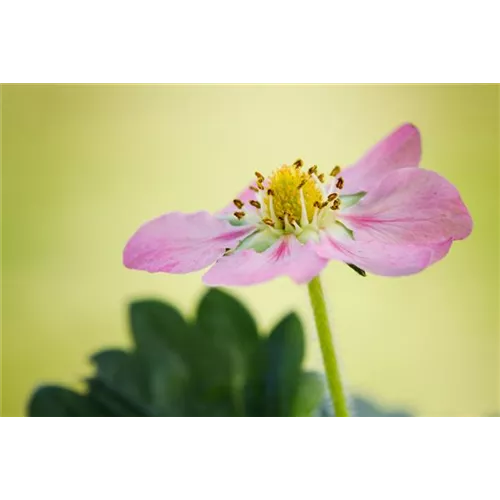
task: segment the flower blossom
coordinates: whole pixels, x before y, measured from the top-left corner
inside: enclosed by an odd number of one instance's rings
[[[472,230],[472,220],[456,188],[439,174],[419,167],[421,156],[420,133],[414,125],[405,124],[394,131],[351,166],[344,169],[336,166],[326,175],[313,166],[307,169],[301,160],[278,168],[267,177],[256,171],[256,180],[225,208],[214,215],[204,211],[187,214],[175,212],[165,214],[142,225],[127,243],[123,256],[125,267],[151,272],[188,273],[212,265],[202,280],[209,286],[240,286],[260,283],[285,274],[298,283],[306,283],[320,273],[330,260],[337,260],[374,274],[388,276],[402,276],[419,272],[441,259],[448,253],[453,241],[466,238]]]

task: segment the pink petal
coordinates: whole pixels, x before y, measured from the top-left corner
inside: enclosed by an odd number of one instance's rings
[[[341,174],[344,179],[344,188],[341,194],[352,194],[361,191],[366,191],[373,187],[389,172],[396,169],[408,167],[416,167],[419,165],[421,156],[421,145],[420,134],[417,128],[411,124],[405,124],[394,131],[388,136],[382,140],[353,165],[348,168]]]
[[[392,245],[374,241],[364,241],[360,242],[345,238],[338,239],[325,233],[316,250],[321,257],[332,259],[354,264],[370,273],[385,276],[401,276],[414,274],[421,271],[446,255],[453,241],[451,240],[432,246],[400,245]]]
[[[211,286],[240,286],[251,285],[267,281],[286,274],[297,283],[306,283],[319,273],[327,265],[327,260],[320,258],[314,250],[312,243],[302,245],[293,235],[281,239],[264,252],[258,253],[253,250],[243,250],[221,258],[203,277],[204,283]]]
[[[249,187],[247,187],[241,192],[239,194],[236,198],[244,203],[244,208],[240,209],[235,206],[233,200],[221,210],[216,214],[221,215],[228,215],[240,210],[244,211],[246,213],[252,213],[252,214],[256,212],[256,208],[248,203],[252,200],[257,202],[256,192]],[[255,181],[249,184],[249,186],[256,187]]]
[[[437,173],[418,168],[406,168],[391,172],[357,204],[340,212],[339,217],[354,233],[356,240],[377,240],[384,243],[395,244],[411,244],[424,245],[440,243],[449,239],[457,240],[467,237],[472,229],[472,220],[455,187]]]
[[[188,214],[173,212],[163,215],[144,224],[137,231],[128,242],[123,252],[123,262],[126,267],[154,272],[186,273],[204,268],[223,255],[226,248],[234,247],[238,242],[253,230],[252,226],[238,227],[233,227],[228,222],[220,220],[206,212],[199,212]]]

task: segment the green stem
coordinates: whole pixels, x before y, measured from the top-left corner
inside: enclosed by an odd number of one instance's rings
[[[349,415],[345,392],[344,391],[332,337],[332,333],[327,311],[324,294],[319,275],[310,281],[308,285],[308,289],[321,348],[324,365],[329,388],[336,416],[339,417],[348,417]]]

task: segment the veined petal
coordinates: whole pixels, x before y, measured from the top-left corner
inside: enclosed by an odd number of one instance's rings
[[[341,174],[344,180],[344,188],[342,194],[350,194],[371,189],[390,171],[407,167],[418,167],[421,157],[421,142],[419,130],[413,124],[404,124],[378,143],[359,160],[351,166],[345,169]]]
[[[251,285],[264,282],[285,274],[298,283],[306,283],[319,273],[327,265],[327,260],[318,256],[313,247],[314,243],[301,244],[293,235],[282,238],[263,253],[258,253],[253,250],[244,250],[222,257],[203,277],[204,283],[211,286],[240,286]]]
[[[356,241],[341,236],[324,233],[319,244],[316,246],[316,250],[321,257],[337,260],[356,265],[369,273],[385,276],[402,276],[414,274],[421,271],[446,255],[452,243],[451,239],[442,243],[428,246],[408,245],[394,245],[373,241]]]
[[[422,169],[406,168],[391,172],[357,204],[340,212],[338,218],[354,231],[355,240],[377,240],[383,243],[424,245],[440,243],[451,239],[455,240],[467,237],[472,229],[472,220],[456,188],[448,181],[436,173]]]
[[[216,218],[207,212],[201,212],[187,214],[177,212],[167,213],[142,225],[127,243],[122,257],[125,267],[153,272],[186,273],[202,269],[212,263],[224,254],[226,248],[233,247],[242,239],[253,230],[253,226],[233,227],[227,222]]]

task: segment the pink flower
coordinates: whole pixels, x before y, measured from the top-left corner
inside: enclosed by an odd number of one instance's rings
[[[472,220],[455,187],[437,173],[419,168],[421,153],[420,133],[416,127],[406,123],[379,143],[357,162],[343,171],[336,166],[327,178],[314,166],[306,170],[299,159],[292,166],[284,165],[266,178],[257,172],[257,180],[226,208],[214,215],[202,211],[190,214],[168,213],[146,223],[131,237],[124,250],[125,267],[153,272],[186,273],[214,264],[202,278],[207,285],[251,285],[286,274],[298,283],[308,282],[322,270],[330,260],[339,260],[378,275],[401,276],[419,272],[445,256],[454,240],[466,238],[472,230]]]

